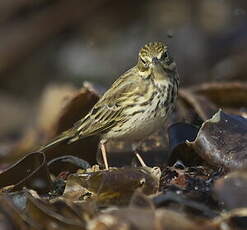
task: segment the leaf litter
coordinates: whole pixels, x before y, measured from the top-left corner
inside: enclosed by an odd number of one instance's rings
[[[38,147],[68,128],[88,112],[91,107],[97,102],[99,95],[93,85],[85,84],[80,90],[70,86],[52,86],[46,89],[40,107],[40,115],[34,127],[28,128],[22,139],[9,147],[1,157],[0,190],[0,221],[1,229],[87,229],[91,230],[118,229],[140,230],[151,229],[179,229],[186,230],[199,228],[207,230],[226,229],[247,229],[247,205],[246,201],[247,177],[247,120],[245,116],[247,96],[247,84],[236,82],[234,83],[208,83],[185,89],[181,89],[175,110],[166,123],[162,125],[162,130],[156,133],[143,142],[141,152],[148,167],[140,167],[134,159],[134,155],[130,150],[128,143],[111,143],[107,146],[110,168],[107,172],[102,168],[99,156],[98,145],[99,137],[93,137],[67,145],[61,144],[43,153],[35,151]],[[60,99],[53,105],[53,95]],[[231,95],[226,99],[225,94]]]

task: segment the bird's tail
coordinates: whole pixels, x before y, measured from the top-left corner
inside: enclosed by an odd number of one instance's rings
[[[70,130],[63,132],[63,133],[52,140],[47,144],[43,146],[42,146],[37,150],[42,151],[44,151],[49,149],[57,145],[58,144],[65,142],[72,142],[69,140],[73,140],[71,139],[75,138],[75,134],[74,130],[70,129],[72,130]]]

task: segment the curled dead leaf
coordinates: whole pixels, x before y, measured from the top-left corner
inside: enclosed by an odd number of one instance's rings
[[[7,191],[15,191],[20,190],[24,187],[31,188],[29,189],[34,189],[38,192],[42,194],[47,193],[51,190],[51,184],[50,177],[47,166],[46,161],[46,156],[42,153],[38,152],[34,152],[27,155],[11,166],[5,170],[0,174],[0,186],[2,190],[6,186],[12,186]]]
[[[240,116],[228,114],[223,112],[224,111],[219,110],[212,118],[203,123],[202,127],[200,129],[196,138],[194,142],[187,142],[187,145],[193,149],[200,157],[207,161],[207,163],[217,167],[223,167],[226,169],[232,169],[246,167],[247,165],[247,120]]]
[[[143,193],[148,195],[153,194],[157,192],[159,187],[160,169],[156,167],[154,168],[147,168],[112,168],[106,171],[87,172],[82,174],[74,174],[69,177],[69,183],[65,190],[66,192],[66,196],[69,196],[68,191],[75,192],[78,194],[84,193],[84,197],[89,191],[95,199],[100,203],[113,203],[124,204],[128,203],[136,189],[140,189]]]

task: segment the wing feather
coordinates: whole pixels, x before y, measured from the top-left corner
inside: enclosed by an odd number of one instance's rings
[[[107,132],[119,122],[123,122],[127,120],[128,116],[125,111],[127,105],[132,102],[134,103],[138,97],[143,97],[148,86],[148,83],[143,82],[137,72],[136,66],[128,71],[114,82],[112,86],[102,97],[94,106],[88,114],[83,118],[74,124],[72,128],[64,132],[49,143],[39,149],[43,151],[48,149],[59,143],[64,142],[71,143],[85,137],[95,135],[99,135]]]
[[[78,138],[82,138],[88,136],[102,134],[106,132],[113,127],[118,123],[126,119],[126,113],[124,113],[125,104],[127,100],[131,100],[131,98],[136,97],[136,91],[140,89],[140,82],[138,82],[142,79],[132,75],[136,73],[136,69],[133,68],[127,72],[121,77],[114,82],[112,86],[102,97],[94,106],[90,112],[85,117],[75,124],[74,129],[76,129],[78,133]]]

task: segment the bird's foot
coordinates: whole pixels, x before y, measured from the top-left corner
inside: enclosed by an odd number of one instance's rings
[[[105,168],[107,171],[109,169],[107,157],[106,148],[105,146],[106,142],[105,140],[101,140],[100,143],[100,147],[102,155]]]

